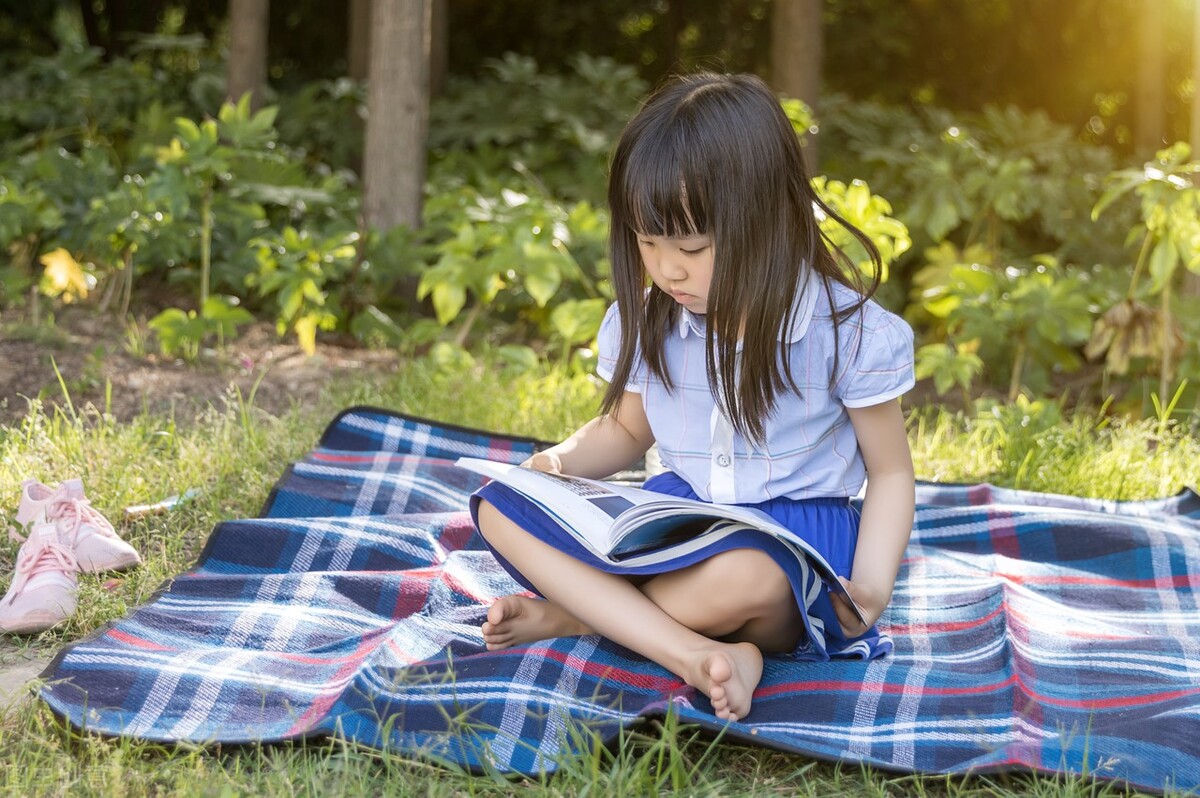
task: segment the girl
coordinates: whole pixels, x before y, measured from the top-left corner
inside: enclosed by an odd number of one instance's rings
[[[523,464],[539,470],[601,478],[632,465],[656,441],[667,472],[647,480],[645,488],[710,501],[753,505],[771,514],[822,552],[873,625],[887,605],[913,520],[914,476],[899,398],[914,384],[912,333],[905,323],[869,299],[879,282],[880,256],[869,240],[826,207],[810,188],[797,138],[777,99],[757,77],[700,74],[671,81],[652,95],[624,129],[613,156],[609,189],[612,271],[617,301],[607,314],[599,336],[599,374],[609,381],[598,416],[560,443]],[[473,502],[479,529],[500,560],[545,599],[509,595],[491,606],[481,632],[491,650],[557,636],[597,633],[649,658],[708,695],[717,716],[735,721],[747,714],[763,668],[763,652],[846,655],[879,637],[825,590],[814,603],[770,546],[728,549],[688,567],[637,580],[599,570],[543,542],[538,527],[552,522],[502,485],[491,482]],[[824,213],[848,228],[871,254],[876,274],[866,290],[857,268],[821,234],[816,213]],[[860,518],[848,501],[862,486],[870,473]]]

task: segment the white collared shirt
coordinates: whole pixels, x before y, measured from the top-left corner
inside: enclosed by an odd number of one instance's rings
[[[684,478],[702,499],[724,503],[755,503],[778,497],[798,498],[855,496],[862,487],[867,473],[846,408],[865,407],[898,398],[914,386],[913,335],[908,323],[870,300],[838,328],[838,375],[830,390],[835,344],[830,306],[820,279],[811,275],[787,337],[792,374],[801,393],[789,390],[777,397],[774,413],[767,421],[764,442],[752,448],[721,413],[708,384],[705,361],[705,317],[681,309],[678,329],[665,340],[665,360],[675,387],[672,393],[650,373],[638,352],[625,390],[640,393],[664,466]],[[600,329],[597,374],[611,381],[619,348],[620,322],[616,304],[610,307]],[[858,298],[850,288],[834,283],[835,307],[845,308]]]

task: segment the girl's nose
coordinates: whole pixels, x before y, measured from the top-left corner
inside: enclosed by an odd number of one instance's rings
[[[668,257],[663,257],[660,261],[660,271],[666,279],[677,282],[686,279],[688,273],[684,265],[674,258]]]

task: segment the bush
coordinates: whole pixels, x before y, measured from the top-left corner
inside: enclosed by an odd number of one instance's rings
[[[226,337],[252,317],[267,318],[311,351],[319,330],[342,331],[374,345],[486,345],[518,369],[549,351],[562,361],[586,357],[603,308],[610,299],[604,184],[610,147],[646,88],[633,69],[600,57],[578,56],[563,75],[515,54],[490,62],[481,80],[452,82],[431,109],[428,185],[422,230],[361,230],[357,175],[362,138],[363,86],[348,80],[311,82],[254,114],[244,100],[206,116],[222,88],[217,57],[202,40],[150,37],[128,58],[102,63],[95,51],[66,48],[54,56],[31,58],[0,82],[0,247],[0,308],[71,300],[93,302],[101,310],[162,312],[153,324],[165,349],[191,356],[205,339]],[[965,407],[978,394],[1054,393],[1091,357],[1106,357],[1104,376],[1086,376],[1076,387],[1099,400],[1114,392],[1149,397],[1148,376],[1159,365],[1158,395],[1169,391],[1171,378],[1197,368],[1200,316],[1175,286],[1194,267],[1195,167],[1180,150],[1165,151],[1150,167],[1114,173],[1114,156],[1040,113],[993,107],[971,115],[922,105],[911,109],[830,97],[820,123],[824,175],[813,181],[823,199],[877,242],[890,272],[879,301],[907,316],[918,330],[919,372],[941,393],[960,391]],[[807,108],[790,99],[783,105],[801,137],[816,128]],[[859,263],[865,254],[834,225],[826,230]],[[1103,224],[1092,219],[1093,206],[1104,210]],[[1140,256],[1125,246],[1143,241]]]

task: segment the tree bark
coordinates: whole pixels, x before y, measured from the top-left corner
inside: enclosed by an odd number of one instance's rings
[[[1153,1],[1140,3],[1139,20],[1139,46],[1135,141],[1139,156],[1148,158],[1165,146],[1165,112],[1167,81],[1165,35],[1166,3]]]
[[[428,108],[431,0],[375,0],[372,10],[368,104],[364,160],[364,217],[368,228],[387,230],[402,224],[415,229],[420,226],[425,175]]]
[[[108,24],[108,30],[106,52],[110,57],[122,56],[127,49],[124,35],[128,30],[128,9],[126,0],[105,0],[105,12]]]
[[[688,13],[684,6],[684,0],[669,0],[665,17],[661,22],[664,29],[664,49],[665,57],[663,66],[666,73],[683,72],[684,68],[681,62],[680,38],[688,22]]]
[[[257,109],[263,104],[264,92],[267,82],[267,43],[269,12],[269,0],[230,0],[229,14],[230,24],[230,46],[227,89],[227,99],[237,102],[245,92],[251,92],[251,107]]]
[[[347,52],[347,69],[349,77],[358,81],[364,81],[368,78],[369,66],[371,19],[371,0],[351,0],[349,7],[349,32]]]
[[[772,81],[776,90],[789,97],[802,100],[816,114],[819,105],[823,51],[822,24],[823,0],[773,0],[771,7],[771,37],[770,44]],[[809,135],[806,148],[806,157],[810,171],[815,170],[817,163],[817,144],[815,136]]]

